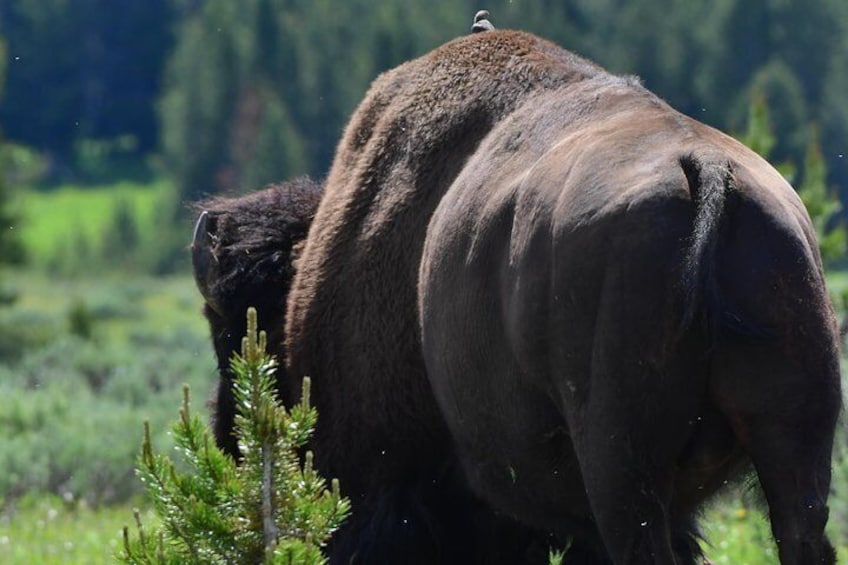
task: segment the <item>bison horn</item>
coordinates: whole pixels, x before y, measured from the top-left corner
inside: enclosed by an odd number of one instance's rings
[[[208,211],[203,211],[200,215],[195,226],[191,246],[191,254],[194,277],[197,286],[201,294],[212,309],[220,313],[217,302],[212,291],[212,282],[216,277],[218,260],[212,248],[214,235],[209,230],[214,229],[210,224],[210,219]]]
[[[479,10],[475,15],[473,24],[471,30],[472,33],[476,33],[486,31],[491,31],[495,29],[489,20],[489,11],[485,10]]]

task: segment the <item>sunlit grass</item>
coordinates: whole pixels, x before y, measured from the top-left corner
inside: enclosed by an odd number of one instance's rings
[[[175,330],[185,328],[196,334],[205,335],[208,330],[202,314],[202,299],[189,274],[164,277],[135,276],[129,277],[114,273],[107,274],[95,281],[88,278],[56,278],[30,271],[6,271],[3,275],[5,284],[16,293],[15,309],[42,314],[64,320],[75,305],[83,305],[97,319],[94,327],[97,337],[106,342],[124,342],[130,333],[142,330],[159,331],[166,335]]]
[[[709,506],[701,522],[705,541],[702,545],[709,562],[714,565],[778,565],[777,548],[772,536],[769,522],[760,510],[745,505],[741,499],[727,497]],[[848,563],[848,547],[840,544],[846,541],[844,534],[840,529],[842,525],[832,518],[828,528],[831,541],[837,546],[838,563]]]
[[[26,499],[14,509],[0,515],[0,561],[6,565],[86,565],[114,563],[113,555],[121,548],[121,531],[123,526],[131,526],[133,522],[132,505],[92,509],[85,506],[66,502],[59,498],[44,495],[34,499]],[[154,523],[155,517],[150,512],[144,512],[143,520],[147,524]]]
[[[124,182],[98,187],[83,187],[68,185],[49,191],[23,190],[19,192],[17,207],[21,213],[21,222],[17,227],[31,263],[37,266],[42,266],[73,245],[85,245],[94,249],[100,246],[107,227],[114,216],[118,203],[124,203],[132,210],[141,237],[156,237],[156,215],[163,213],[162,206],[166,196],[174,187],[167,181],[161,179],[149,184]]]
[[[722,564],[733,565],[770,565],[778,563],[775,544],[771,535],[769,523],[759,511],[748,508],[735,501],[726,501],[709,509],[702,523],[703,531],[707,542],[703,546],[710,562],[716,565]]]
[[[68,504],[59,498],[44,495],[22,502],[13,513],[0,514],[0,553],[3,557],[2,563],[10,565],[50,564],[65,565],[113,563],[112,555],[121,548],[121,527],[133,525],[132,504],[91,509],[83,505]],[[759,512],[728,501],[711,508],[702,522],[704,533],[710,543],[705,545],[706,556],[713,565],[778,565],[776,550],[770,533],[768,523]],[[147,526],[155,523],[155,516],[148,510],[142,517]],[[848,548],[839,548],[839,563],[848,559]]]

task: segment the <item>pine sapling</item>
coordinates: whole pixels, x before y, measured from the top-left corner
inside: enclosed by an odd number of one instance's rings
[[[149,427],[145,422],[143,443],[138,465],[138,474],[145,485],[162,525],[148,533],[137,512],[135,537],[125,527],[123,550],[119,556],[120,562],[133,564],[210,563],[277,563],[310,565],[327,562],[320,550],[349,513],[349,501],[341,496],[338,481],[333,479],[329,490],[326,481],[314,470],[312,452],[306,452],[302,463],[298,454],[310,438],[317,420],[317,412],[309,403],[310,380],[304,378],[302,400],[287,411],[276,397],[274,385],[276,361],[266,353],[266,335],[257,331],[256,312],[252,307],[248,312],[248,335],[243,339],[241,355],[234,355],[231,366],[235,375],[234,388],[237,406],[236,433],[243,460],[238,464],[216,446],[209,430],[197,416],[191,413],[189,391],[185,387],[180,415],[171,430],[182,460],[179,466],[167,456],[153,452]]]

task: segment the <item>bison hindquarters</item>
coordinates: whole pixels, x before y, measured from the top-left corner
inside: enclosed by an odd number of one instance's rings
[[[600,140],[592,149],[598,159],[585,158],[586,139],[570,147],[564,140],[513,184],[499,185],[484,176],[495,168],[485,146],[441,202],[429,227],[421,268],[419,299],[423,347],[428,376],[472,486],[490,505],[532,526],[574,540],[574,550],[619,564],[695,564],[700,556],[694,521],[702,502],[753,464],[767,498],[782,565],[834,563],[833,549],[824,537],[833,435],[841,400],[835,327],[807,218],[788,188],[761,169],[769,166],[739,147],[739,162],[683,174],[693,158],[670,154],[661,167],[640,167],[638,155],[616,173],[580,168],[579,164],[608,162],[620,148],[614,138],[628,133],[609,127],[613,141]],[[693,239],[693,226],[706,232]]]
[[[835,563],[834,551],[824,537],[831,472],[831,450],[841,396],[836,323],[828,301],[812,238],[808,233],[790,230],[785,217],[775,217],[770,203],[748,198],[739,202],[725,237],[728,242],[716,265],[722,298],[723,330],[712,357],[711,393],[732,424],[736,437],[753,462],[768,503],[770,518],[782,565]]]

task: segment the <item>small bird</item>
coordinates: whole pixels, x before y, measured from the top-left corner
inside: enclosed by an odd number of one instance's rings
[[[476,13],[474,18],[474,22],[471,28],[471,32],[475,33],[487,31],[491,31],[495,29],[491,22],[489,20],[489,11],[485,10],[481,10]]]

